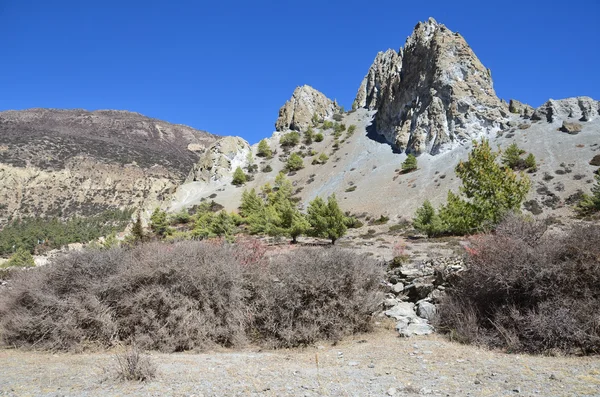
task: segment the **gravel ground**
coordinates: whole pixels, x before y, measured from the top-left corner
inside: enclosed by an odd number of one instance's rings
[[[147,383],[117,381],[112,376],[116,353],[58,354],[9,350],[0,350],[0,396],[120,396],[124,395],[157,396],[397,396],[424,395],[449,396],[600,396],[600,360],[596,357],[547,357],[506,354],[453,343],[438,335],[406,339],[397,337],[390,323],[385,322],[377,327],[374,333],[348,338],[334,346],[329,343],[304,349],[265,351],[255,348],[234,351],[222,350],[199,354],[152,354],[152,360],[157,364],[159,373],[156,379]]]

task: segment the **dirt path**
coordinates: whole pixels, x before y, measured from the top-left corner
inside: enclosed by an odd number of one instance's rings
[[[157,379],[148,383],[128,382],[120,383],[108,377],[104,369],[114,363],[114,354],[106,353],[74,354],[56,354],[7,350],[0,350],[0,396],[116,396],[129,395],[152,396],[402,396],[419,395],[452,396],[600,396],[600,360],[596,357],[587,358],[571,357],[542,357],[504,354],[452,343],[439,336],[402,339],[396,336],[389,323],[378,327],[375,333],[349,338],[334,346],[330,344],[303,349],[268,351],[249,349],[242,351],[221,351],[199,354],[152,354],[152,359],[158,364],[159,374]]]

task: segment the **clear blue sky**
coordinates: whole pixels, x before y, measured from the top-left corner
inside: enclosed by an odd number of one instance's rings
[[[298,85],[309,84],[349,108],[360,82],[378,51],[402,46],[416,23],[431,16],[464,36],[484,64],[491,69],[498,95],[504,99],[515,98],[539,107],[546,99],[585,95],[600,99],[600,0],[545,1],[460,1],[434,0],[411,2],[397,1],[312,0],[244,1],[164,1],[0,0],[0,110],[36,107],[102,109],[124,109],[223,135],[239,135],[253,143],[272,133],[278,110]]]

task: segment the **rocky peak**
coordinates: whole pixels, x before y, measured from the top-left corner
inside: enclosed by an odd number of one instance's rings
[[[385,67],[385,56],[377,57],[366,78],[368,86],[369,80],[379,83],[375,101],[367,101],[368,92],[364,95],[361,84],[355,103],[377,111],[375,122],[377,132],[399,149],[407,152],[436,154],[503,128],[503,120],[508,117],[507,108],[494,93],[490,71],[482,65],[462,36],[451,31],[431,18],[427,21],[417,24],[412,35],[408,39],[396,58]]]
[[[322,93],[307,85],[295,88],[291,99],[285,103],[279,111],[279,116],[275,124],[276,131],[296,130],[301,131],[309,127],[312,119],[315,114],[321,119],[327,119],[340,110],[336,102],[328,98]]]
[[[360,86],[355,100],[352,106],[353,109],[359,108],[376,109],[378,104],[378,99],[384,95],[383,90],[394,85],[400,77],[402,58],[401,53],[389,48],[386,52],[379,52],[376,57],[367,74],[364,78]]]
[[[600,115],[600,102],[588,97],[575,97],[559,100],[555,100],[551,99],[535,110],[532,116],[532,120],[543,120],[552,123],[558,121],[569,121],[569,119],[575,119],[583,122],[592,121]]]

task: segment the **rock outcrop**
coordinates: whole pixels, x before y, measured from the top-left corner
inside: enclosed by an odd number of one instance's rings
[[[243,139],[238,137],[228,136],[219,140],[209,147],[201,156],[199,160],[194,166],[187,180],[192,181],[217,182],[219,181],[230,182],[232,178],[233,173],[238,166],[243,167],[247,166],[250,149],[249,143]]]
[[[388,62],[392,70],[387,69],[378,76],[378,70],[386,57],[381,55],[370,71],[366,80],[375,82],[377,89],[376,100],[371,103],[367,100],[369,92],[361,86],[355,102],[377,112],[375,120],[376,131],[400,150],[417,154],[422,153],[436,154],[503,128],[508,115],[507,106],[495,95],[490,71],[482,65],[462,36],[452,32],[443,25],[430,18],[427,22],[417,24],[413,33],[395,58],[396,62]]]
[[[314,116],[320,119],[326,119],[331,117],[340,110],[336,102],[329,99],[322,93],[307,85],[295,88],[291,99],[285,103],[279,111],[279,116],[275,124],[276,131],[294,130],[299,131],[305,130],[310,126]]]
[[[533,120],[542,120],[551,123],[558,121],[576,121],[587,122],[596,119],[600,113],[600,102],[588,97],[575,97],[559,100],[555,100],[551,99],[535,110],[531,118]]]
[[[390,49],[385,52],[379,52],[360,86],[357,94],[352,106],[353,109],[360,108],[377,109],[380,98],[388,96],[384,91],[394,86],[398,83],[400,76],[402,61],[402,57],[400,53]]]
[[[514,114],[518,114],[524,118],[528,118],[532,115],[534,111],[533,107],[527,104],[525,104],[517,100],[511,99],[509,103],[509,111]]]
[[[0,204],[0,225],[10,217],[33,216],[55,216],[64,217],[93,215],[108,209],[132,207],[137,208],[150,208],[168,196],[185,178],[199,157],[197,149],[206,147],[216,140],[217,136],[182,125],[175,125],[130,112],[109,110],[101,111],[39,109],[0,112]]]

